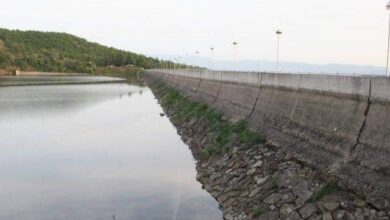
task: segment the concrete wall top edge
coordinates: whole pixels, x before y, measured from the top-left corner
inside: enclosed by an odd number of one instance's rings
[[[372,79],[371,98],[372,100],[377,101],[383,101],[387,102],[390,101],[390,78],[384,77],[373,77]]]
[[[288,88],[296,90],[300,89],[299,88],[301,83],[301,79],[300,75],[293,75],[281,74],[281,75],[269,73],[262,73],[261,76],[261,85],[269,86],[282,87]]]
[[[245,72],[198,70],[162,70],[161,72],[177,75],[203,79],[206,80],[223,81],[257,86],[259,84],[267,86],[283,87],[289,89],[297,90],[299,89],[330,93],[368,97],[370,93],[370,76],[348,76],[326,75],[304,74],[286,74],[251,72]],[[373,77],[373,92],[372,90],[373,97],[383,100],[390,100],[390,80],[384,77]]]
[[[251,73],[241,74],[238,72],[223,72],[222,76],[222,80],[225,82],[241,83],[253,86],[260,86],[260,77],[261,73],[254,73],[256,72]]]
[[[355,95],[363,96],[368,97],[370,93],[370,77],[361,77],[343,76],[321,75],[318,76],[314,75],[301,75],[301,83],[300,88],[302,89],[315,90],[323,92],[333,92],[342,94]]]

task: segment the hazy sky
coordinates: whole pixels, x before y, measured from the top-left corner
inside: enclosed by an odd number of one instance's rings
[[[159,54],[192,55],[199,49],[202,56],[209,56],[209,46],[215,46],[215,59],[233,59],[233,41],[238,41],[238,59],[274,60],[276,55],[276,40],[275,31],[279,28],[284,31],[281,41],[281,60],[286,61],[306,62],[320,64],[337,63],[384,66],[386,59],[388,16],[389,12],[385,10],[386,0],[219,0],[72,0],[0,0],[1,9],[0,18],[0,27],[25,30],[29,29],[47,31],[67,32],[107,45],[149,55]]]

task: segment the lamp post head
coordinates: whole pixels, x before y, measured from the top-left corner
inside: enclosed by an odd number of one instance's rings
[[[282,33],[282,31],[281,30],[277,30],[276,33],[277,35],[281,35]]]
[[[390,1],[389,1],[386,6],[386,9],[389,10],[390,10]]]

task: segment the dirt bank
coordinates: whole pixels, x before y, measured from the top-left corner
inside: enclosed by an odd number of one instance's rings
[[[0,69],[0,76],[9,75],[11,75],[10,72],[7,71],[3,69]]]

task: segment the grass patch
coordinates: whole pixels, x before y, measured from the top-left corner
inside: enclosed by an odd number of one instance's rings
[[[244,120],[242,120],[237,123],[232,125],[233,131],[234,132],[239,134],[241,143],[245,143],[251,145],[259,143],[265,143],[265,138],[261,135],[258,133],[254,132],[249,129],[248,122]]]
[[[272,189],[277,189],[278,188],[277,181],[277,177],[273,176],[270,178],[272,178],[271,181]]]
[[[332,180],[328,182],[324,185],[324,186],[314,193],[310,199],[309,198],[309,202],[316,202],[320,200],[321,198],[325,196],[341,190],[336,180]]]
[[[222,119],[222,115],[206,105],[202,103],[193,101],[186,97],[184,97],[177,91],[167,87],[162,83],[157,83],[154,87],[156,88],[157,92],[162,98],[161,100],[163,104],[171,110],[171,117],[173,121],[180,122],[195,120],[206,124],[208,134],[214,134],[211,145],[203,150],[203,154],[208,157],[220,154],[226,151],[226,146],[229,142],[234,134],[238,135],[240,144],[252,145],[261,143],[265,143],[265,138],[260,134],[249,129],[247,121],[243,120],[236,123],[231,123],[228,121]]]
[[[356,196],[358,199],[365,200],[367,199],[364,193],[365,192],[359,191],[357,191],[356,194]]]
[[[252,214],[254,218],[256,218],[263,214],[263,213],[267,212],[267,206],[264,204],[260,204],[262,205],[257,206],[252,209]]]

